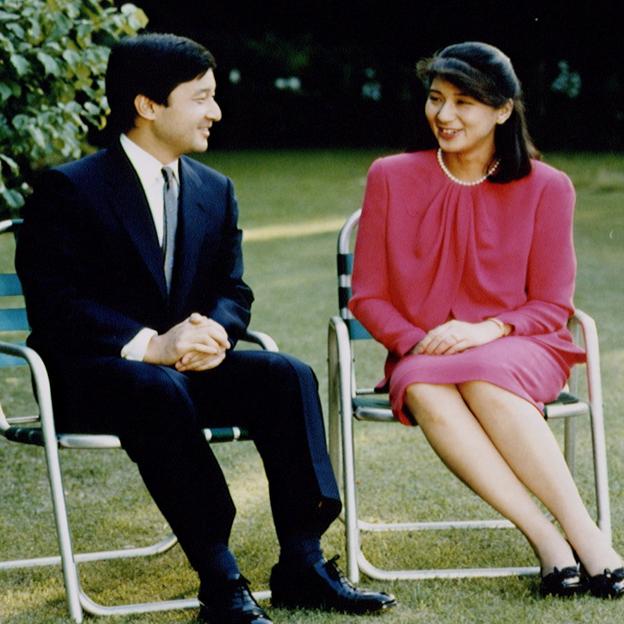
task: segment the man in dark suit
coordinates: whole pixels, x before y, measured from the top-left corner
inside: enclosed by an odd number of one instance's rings
[[[206,151],[211,128],[222,116],[215,98],[214,58],[205,48],[187,39],[171,35],[144,35],[123,40],[112,49],[105,82],[111,111],[108,125],[117,132],[107,149],[42,174],[27,205],[17,251],[17,269],[23,283],[32,331],[28,343],[41,354],[49,369],[58,429],[115,433],[138,468],[147,487],[200,577],[200,617],[215,624],[260,624],[271,621],[255,601],[228,545],[235,509],[219,465],[202,434],[202,426],[243,425],[249,429],[265,465],[280,553],[270,579],[274,606],[309,607],[364,613],[388,608],[396,602],[390,595],[356,589],[341,575],[334,562],[323,559],[319,539],[340,511],[339,494],[326,451],[322,418],[314,375],[310,368],[289,355],[232,349],[248,325],[253,294],[242,279],[241,233],[237,225],[237,206],[231,180],[182,154]]]

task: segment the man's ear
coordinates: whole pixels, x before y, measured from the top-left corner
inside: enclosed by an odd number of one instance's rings
[[[146,96],[139,94],[135,97],[134,102],[135,108],[138,116],[149,121],[155,119],[158,109],[161,106]]]

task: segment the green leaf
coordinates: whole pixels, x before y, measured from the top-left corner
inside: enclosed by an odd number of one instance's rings
[[[59,64],[50,56],[43,52],[37,52],[37,59],[41,62],[44,67],[45,71],[47,75],[52,75],[58,77],[61,72]]]
[[[91,35],[91,27],[87,24],[83,23],[79,23],[76,29],[76,40],[81,47],[86,48],[92,44]]]
[[[7,11],[0,10],[0,22],[5,22],[14,21],[18,20],[19,16],[13,13],[5,12]]]
[[[10,56],[10,61],[20,77],[25,75],[30,70],[30,64],[27,59],[23,55],[15,54]]]
[[[91,72],[91,68],[83,64],[79,64],[74,67],[74,72],[77,78],[85,80],[89,79]]]
[[[43,36],[41,25],[39,21],[31,20],[29,34],[32,40],[33,44],[37,45],[42,42]]]
[[[24,198],[20,192],[12,189],[4,188],[0,193],[6,204],[10,209],[15,210],[19,209],[25,204]]]
[[[22,40],[25,36],[25,31],[19,23],[8,23],[6,26],[7,31],[12,32],[16,37],[18,39]]]
[[[77,65],[80,61],[81,57],[75,50],[69,49],[63,50],[62,56],[65,61],[72,66]]]
[[[135,30],[139,30],[146,27],[149,20],[144,11],[133,4],[129,3],[122,5],[121,11],[127,19],[130,27]]]
[[[95,115],[99,114],[100,110],[100,107],[91,102],[86,102],[84,105],[84,109],[91,115]]]
[[[0,213],[10,212],[16,214],[30,188],[30,178],[35,170],[81,156],[88,151],[86,136],[89,126],[103,126],[106,107],[104,77],[110,47],[120,36],[136,34],[139,26],[147,22],[144,12],[131,4],[120,9],[121,2],[110,0],[0,0]]]
[[[50,36],[56,39],[59,39],[69,34],[71,30],[72,26],[72,22],[71,18],[63,13],[58,13],[55,15],[54,26],[53,30],[50,34]]]
[[[41,129],[35,126],[28,127],[28,129],[36,145],[42,148],[46,148],[46,141],[45,136]]]
[[[8,156],[4,154],[0,154],[0,161],[2,161],[8,165],[12,174],[17,175],[18,175],[19,171],[19,167],[17,163],[11,158]]]
[[[13,127],[20,131],[27,127],[31,122],[31,118],[26,115],[22,114],[18,114],[13,118],[12,123]]]
[[[0,101],[4,102],[5,101],[10,98],[13,94],[12,90],[9,86],[2,82],[0,82]]]

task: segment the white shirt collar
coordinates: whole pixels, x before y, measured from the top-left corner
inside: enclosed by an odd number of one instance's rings
[[[128,138],[126,134],[120,134],[120,141],[121,145],[140,179],[142,186],[146,189],[150,187],[157,182],[162,185],[164,179],[161,171],[164,166],[170,167],[173,171],[179,185],[179,158],[166,165],[163,165],[158,159]]]

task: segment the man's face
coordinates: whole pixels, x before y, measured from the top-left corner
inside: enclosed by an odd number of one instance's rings
[[[193,80],[179,84],[170,94],[166,105],[158,105],[152,127],[152,132],[162,163],[171,162],[183,154],[191,152],[202,152],[207,150],[211,125],[221,119],[221,110],[215,99],[216,83],[213,70],[209,69],[205,74]]]

